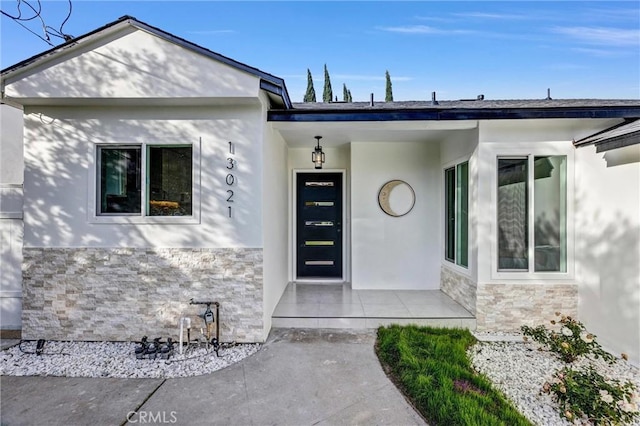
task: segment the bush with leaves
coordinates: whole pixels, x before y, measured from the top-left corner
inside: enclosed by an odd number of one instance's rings
[[[539,343],[548,347],[550,351],[555,352],[565,363],[571,363],[576,360],[579,356],[586,355],[593,355],[596,359],[601,358],[609,362],[615,362],[615,357],[602,349],[602,348],[596,341],[596,336],[587,332],[583,324],[569,316],[562,315],[556,311],[556,316],[560,317],[559,321],[553,320],[550,321],[552,325],[560,325],[560,331],[548,330],[543,324],[534,328],[526,326],[522,326],[521,328],[526,340],[527,336]]]
[[[543,391],[552,394],[554,399],[558,402],[562,415],[568,420],[578,424],[582,423],[599,425],[620,424],[632,423],[639,415],[640,396],[631,382],[622,383],[618,380],[607,380],[601,375],[595,371],[590,365],[586,370],[573,370],[566,367],[560,371],[556,372],[551,383],[547,382],[543,387]]]
[[[611,425],[630,422],[639,416],[640,397],[634,384],[629,382],[622,383],[618,380],[607,380],[590,365],[584,369],[576,370],[566,367],[555,373],[551,382],[546,382],[543,387],[543,392],[552,394],[559,407],[559,414],[575,424]],[[530,337],[556,354],[566,363],[572,363],[581,356],[600,358],[610,363],[616,362],[616,357],[605,351],[596,341],[596,336],[587,332],[583,324],[569,316],[565,316],[556,311],[557,320],[550,320],[553,326],[559,327],[559,331],[549,330],[543,325],[534,328],[526,326],[521,327],[525,340]]]

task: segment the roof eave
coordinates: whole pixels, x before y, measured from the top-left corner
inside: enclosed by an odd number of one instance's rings
[[[508,119],[538,119],[561,118],[590,118],[594,119],[627,118],[640,118],[640,106],[614,106],[612,107],[568,107],[546,108],[447,108],[391,109],[359,110],[274,110],[268,112],[268,121],[295,122],[338,122],[379,121],[401,121],[424,120],[428,121],[451,120],[485,120]]]

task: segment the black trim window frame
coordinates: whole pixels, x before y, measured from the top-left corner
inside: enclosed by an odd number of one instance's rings
[[[192,199],[195,189],[193,175],[194,144],[143,144],[118,145],[112,144],[97,145],[96,160],[96,215],[102,217],[134,216],[139,217],[174,216],[181,217],[193,217]],[[151,164],[160,161],[154,153],[174,149],[182,155],[188,154],[190,161],[167,168],[165,164]],[[182,173],[182,185],[176,199],[168,199],[166,185],[173,187],[177,184],[176,179],[165,178],[160,177],[160,185],[151,178],[153,174],[163,174],[163,168],[169,173]],[[152,186],[161,188],[163,196],[156,201],[152,195]],[[183,188],[185,183],[191,188]]]

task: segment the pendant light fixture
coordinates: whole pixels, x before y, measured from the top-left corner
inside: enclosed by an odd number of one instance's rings
[[[322,150],[322,148],[319,143],[322,136],[316,136],[314,137],[317,141],[317,145],[312,153],[312,161],[315,165],[315,169],[322,169],[322,166],[325,161],[325,154]]]

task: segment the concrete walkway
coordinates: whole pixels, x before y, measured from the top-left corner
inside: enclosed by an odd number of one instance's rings
[[[384,374],[374,352],[375,331],[287,329],[274,329],[267,343],[258,353],[232,366],[209,375],[175,379],[104,379],[1,376],[0,381],[1,425],[117,425],[128,424],[225,425],[425,425],[423,421]]]

